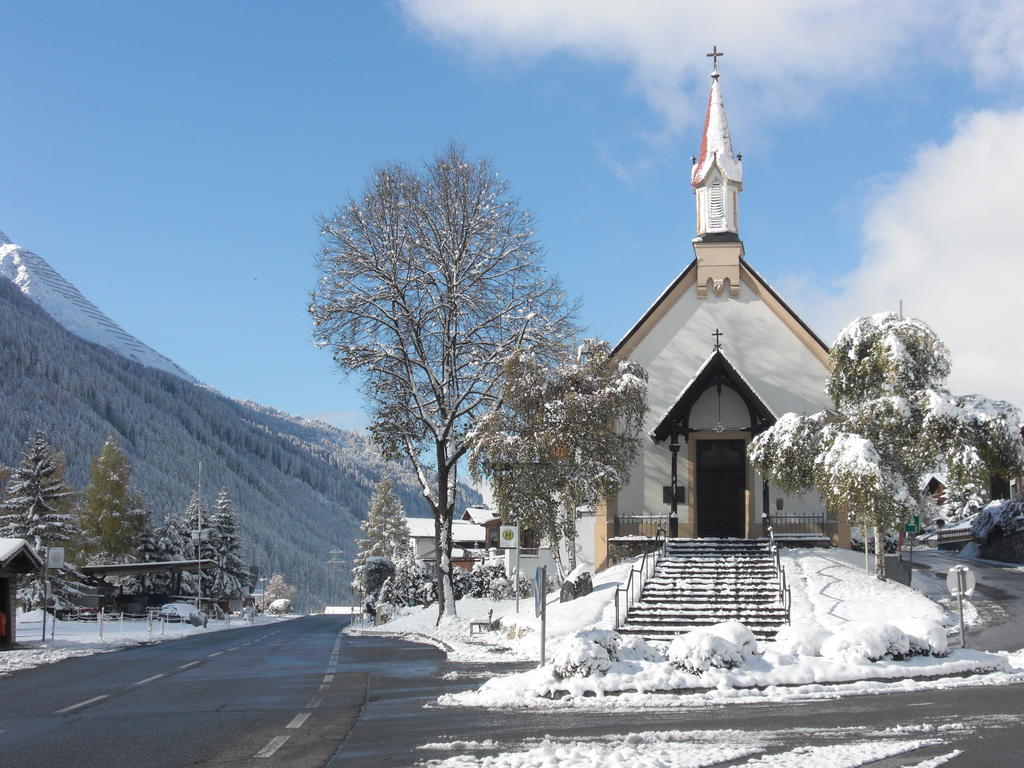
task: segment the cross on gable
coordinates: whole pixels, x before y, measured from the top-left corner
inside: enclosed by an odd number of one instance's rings
[[[722,346],[720,342],[720,338],[724,335],[720,330],[716,328],[716,331],[711,334],[717,339],[714,345],[714,351],[718,351],[722,349]]]

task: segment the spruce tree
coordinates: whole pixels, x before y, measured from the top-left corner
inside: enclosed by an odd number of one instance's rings
[[[216,502],[216,509],[210,520],[212,546],[218,566],[211,580],[211,595],[218,598],[232,598],[241,596],[248,582],[247,568],[242,556],[242,550],[238,532],[238,520],[232,501],[226,491],[222,488]]]
[[[211,514],[197,491],[191,495],[185,511],[184,520],[186,528],[186,543],[184,552],[186,560],[216,559],[216,549],[215,532],[211,526]],[[182,588],[184,593],[195,596],[200,586],[197,582],[197,571],[186,571],[182,576]],[[201,594],[205,597],[212,595],[214,574],[212,570],[202,570]]]
[[[367,537],[358,542],[359,551],[356,555],[353,566],[353,588],[361,592],[365,592],[364,568],[369,557],[383,557],[389,559],[397,570],[401,568],[408,570],[414,566],[414,557],[411,545],[411,536],[405,517],[403,508],[395,493],[391,479],[385,476],[381,478],[370,501],[367,519],[360,524],[361,529]]]
[[[163,523],[155,530],[156,546],[156,559],[163,562],[186,560],[190,544],[187,526],[181,515],[174,513],[170,513],[165,516]],[[169,575],[160,575],[154,584],[154,588],[158,589],[162,588],[172,595],[179,595],[181,591],[181,578],[178,574],[173,576]]]
[[[133,554],[138,544],[139,537],[145,529],[148,519],[140,499],[128,489],[131,468],[114,435],[109,435],[100,451],[93,460],[89,484],[85,489],[82,507],[79,514],[79,525],[86,539],[85,554],[89,556],[100,554],[103,560],[115,560],[122,556]]]
[[[64,458],[50,446],[44,433],[37,431],[26,441],[19,466],[14,469],[7,483],[6,498],[0,506],[0,537],[24,538],[43,559],[48,546],[64,546],[75,533],[73,517],[66,509],[73,492],[64,482]],[[66,599],[80,594],[80,575],[71,567],[52,571],[48,574],[54,595]],[[18,599],[28,610],[42,606],[44,590],[43,575],[39,574],[28,574],[19,581]]]

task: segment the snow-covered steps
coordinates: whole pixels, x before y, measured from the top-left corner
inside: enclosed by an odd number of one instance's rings
[[[780,599],[774,560],[767,541],[739,539],[672,539],[666,543],[665,554],[659,561],[654,573],[645,584],[639,601],[630,607],[619,632],[639,635],[649,640],[665,640],[694,629],[732,620],[742,621],[758,638],[769,639],[787,622],[788,613]]]

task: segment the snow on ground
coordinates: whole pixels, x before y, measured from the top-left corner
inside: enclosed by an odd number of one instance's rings
[[[825,733],[812,728],[781,731],[710,730],[642,732],[586,738],[557,738],[551,736],[519,743],[489,739],[478,742],[427,743],[418,749],[427,758],[418,765],[436,768],[519,768],[556,766],[578,768],[600,765],[615,768],[693,768],[735,763],[746,758],[742,765],[766,768],[855,768],[895,757],[910,768],[937,768],[958,758],[963,751],[951,747],[951,740],[970,739],[979,727],[992,727],[993,719],[978,717],[956,722],[929,721],[880,729],[841,725]],[[997,726],[1003,728],[1020,728],[1021,716],[1003,716]]]
[[[47,641],[41,640],[42,624],[41,610],[26,613],[19,612],[16,625],[17,643],[15,648],[0,652],[0,676],[16,671],[77,657],[120,650],[127,647],[152,643],[200,634],[274,623],[288,617],[257,616],[253,623],[239,618],[228,620],[209,620],[207,628],[195,627],[188,623],[166,623],[161,630],[160,620],[154,620],[151,625],[145,620],[119,620],[108,617],[104,622],[102,640],[96,622],[56,621],[55,629],[51,617],[47,617]]]
[[[804,699],[994,683],[1024,682],[1024,654],[987,653],[966,649],[948,649],[946,636],[958,619],[923,594],[893,582],[880,582],[840,552],[816,549],[784,550],[783,559],[792,593],[792,624],[775,642],[759,642],[757,654],[737,654],[719,640],[736,636],[729,627],[711,631],[712,638],[689,644],[709,654],[725,654],[724,662],[702,664],[703,672],[685,669],[665,645],[638,643],[608,632],[614,625],[614,591],[634,563],[622,563],[595,575],[592,594],[560,605],[557,594],[549,594],[546,666],[489,679],[479,689],[441,696],[438,703],[444,706],[654,708],[741,701]],[[532,600],[523,600],[517,615],[514,601],[466,600],[458,602],[459,616],[447,618],[436,627],[436,607],[413,609],[384,626],[352,631],[400,635],[441,645],[455,662],[539,660],[539,620],[533,616]],[[487,618],[489,609],[500,626],[496,631],[470,634],[470,620]]]

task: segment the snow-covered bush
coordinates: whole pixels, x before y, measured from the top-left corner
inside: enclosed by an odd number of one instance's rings
[[[898,618],[892,623],[907,635],[909,646],[908,655],[922,655],[945,656],[948,651],[948,637],[944,627],[937,622],[925,619],[909,618]]]
[[[856,622],[852,621],[841,626],[822,644],[821,655],[826,658],[849,663],[868,661],[874,662],[884,658],[900,660],[910,654],[911,646],[907,635],[896,626],[879,622]]]
[[[898,549],[899,544],[898,535],[890,531],[883,534],[883,551],[887,554],[894,554]],[[861,530],[858,526],[851,527],[851,542],[850,547],[852,551],[864,552],[864,543]],[[868,541],[868,552],[872,554],[875,552],[875,544],[873,539]]]
[[[563,640],[555,650],[552,656],[553,673],[560,679],[575,677],[585,677],[606,672],[610,667],[612,662],[619,660],[619,649],[623,639],[619,634],[610,630],[585,630],[577,633]]]
[[[509,584],[503,565],[495,563],[486,565],[476,565],[469,575],[467,595],[476,598],[490,598],[496,600],[503,599],[508,596]]]
[[[821,656],[821,646],[832,634],[816,623],[810,622],[809,623],[785,625],[779,630],[774,639],[774,649],[779,653],[808,656]]]
[[[975,540],[981,543],[986,543],[992,538],[1009,535],[1024,530],[1024,499],[1017,499],[993,501],[981,510],[971,525],[971,533]]]
[[[669,646],[667,654],[668,660],[673,666],[693,674],[701,674],[712,668],[729,669],[741,666],[756,649],[756,640],[748,628],[739,622],[732,621],[692,631],[680,637],[675,638]]]
[[[376,596],[386,581],[393,577],[395,569],[390,559],[382,556],[372,556],[366,558],[361,571],[362,582],[368,597]]]
[[[656,662],[665,660],[665,655],[655,646],[634,635],[622,635],[618,651],[619,661],[641,661]]]
[[[286,598],[280,598],[270,602],[266,609],[266,613],[273,615],[281,615],[287,613],[291,608],[292,601]]]

